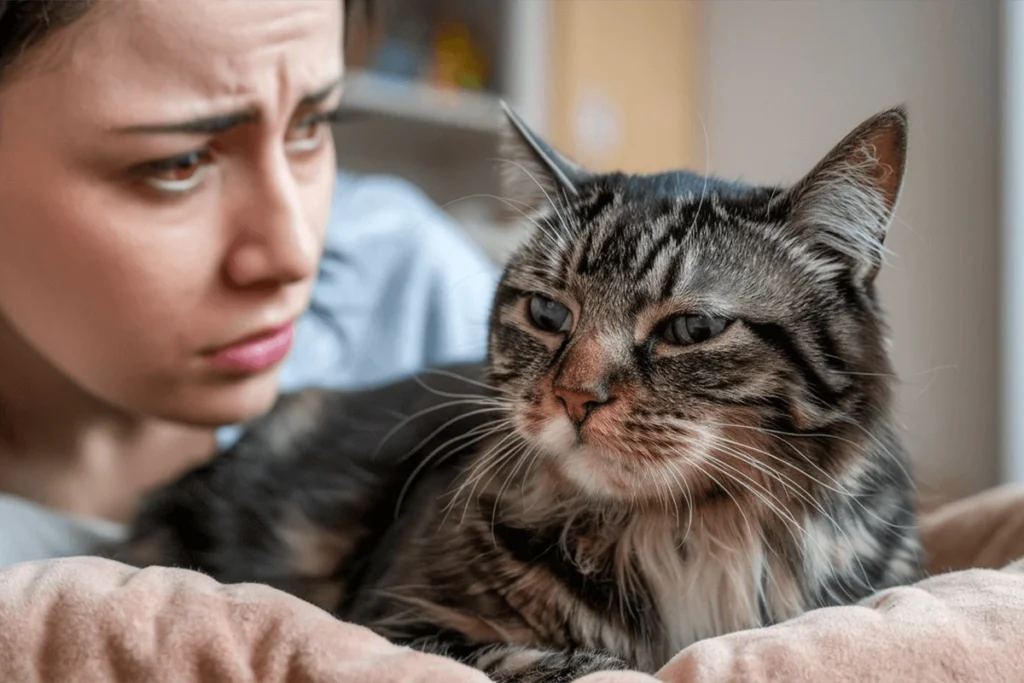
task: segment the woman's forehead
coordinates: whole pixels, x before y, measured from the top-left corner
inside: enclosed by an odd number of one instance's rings
[[[36,91],[46,93],[58,106],[75,108],[103,127],[113,129],[166,120],[216,114],[221,108],[240,106],[288,110],[308,94],[338,80],[342,73],[342,1],[292,0],[285,2],[257,2],[230,0],[106,0],[39,50],[55,50],[47,67],[33,72],[26,80],[41,80]]]

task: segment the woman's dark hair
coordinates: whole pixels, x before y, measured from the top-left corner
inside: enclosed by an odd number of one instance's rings
[[[9,67],[18,60],[25,52],[50,34],[80,18],[94,4],[95,0],[0,0],[0,80]],[[367,16],[371,15],[374,0],[343,0],[346,14],[356,2],[362,5]]]
[[[93,3],[93,0],[0,0],[0,78],[26,51],[52,32],[69,24],[84,14]]]

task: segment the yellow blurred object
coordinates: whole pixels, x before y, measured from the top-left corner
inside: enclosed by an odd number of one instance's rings
[[[447,21],[439,24],[434,33],[434,47],[429,79],[438,87],[480,90],[484,88],[487,76],[488,66],[481,50],[477,46],[467,25],[457,21]]]

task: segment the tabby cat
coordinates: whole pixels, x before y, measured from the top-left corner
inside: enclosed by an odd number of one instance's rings
[[[595,670],[626,668],[654,671],[689,643],[719,634],[779,622],[816,607],[856,602],[871,592],[918,578],[921,564],[912,482],[893,419],[893,378],[875,283],[905,168],[907,121],[900,107],[864,121],[791,188],[749,186],[686,172],[643,175],[587,172],[558,154],[509,110],[503,148],[510,170],[504,198],[536,224],[536,232],[510,259],[493,302],[487,366],[453,368],[368,392],[306,391],[287,396],[234,447],[149,499],[119,557],[130,563],[186,566],[226,581],[265,581],[412,647],[457,658],[506,682],[565,681]]]

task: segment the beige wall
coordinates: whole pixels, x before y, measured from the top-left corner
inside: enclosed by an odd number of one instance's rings
[[[596,170],[620,169],[635,172],[650,172],[693,163],[696,110],[694,103],[694,48],[696,3],[665,0],[548,0],[551,22],[549,100],[550,125],[548,137],[555,146],[586,167]],[[581,120],[594,110],[609,116],[608,129],[592,130]]]
[[[911,123],[910,157],[903,196],[888,244],[893,253],[881,278],[883,299],[893,327],[893,355],[902,380],[901,413],[924,492],[932,489],[960,495],[993,484],[998,476],[998,206],[998,81],[999,37],[997,4],[991,0],[861,0],[711,0],[704,4],[702,115],[707,128],[710,171],[754,181],[793,181],[843,135],[871,113],[903,101],[908,105]]]

